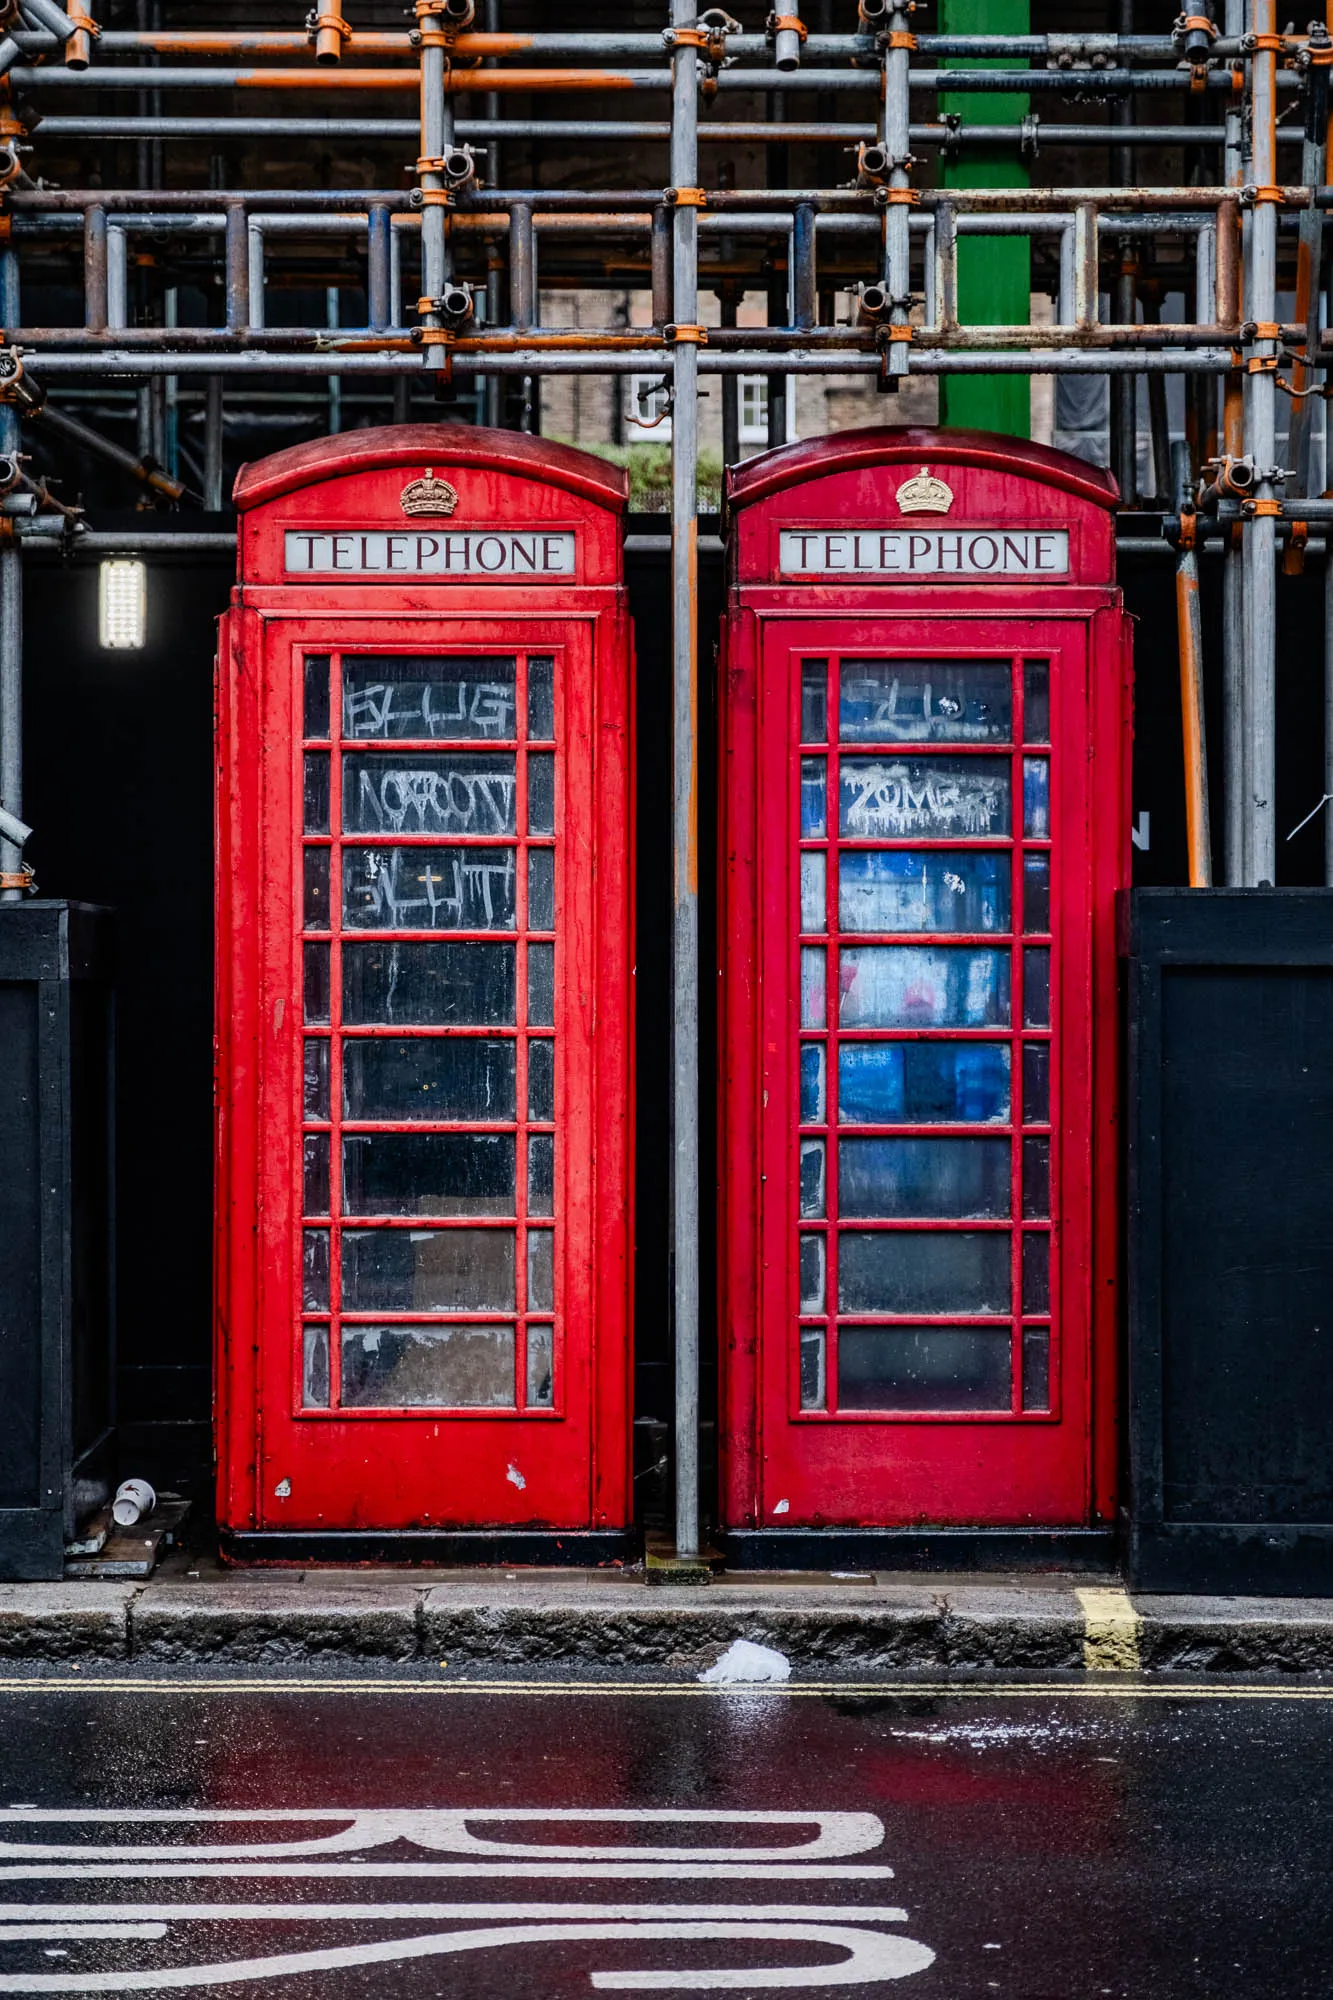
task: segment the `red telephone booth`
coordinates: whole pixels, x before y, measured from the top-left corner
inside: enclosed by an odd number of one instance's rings
[[[631,646],[621,573],[625,474],[586,454],[509,432],[420,425],[360,431],[281,452],[239,475],[240,579],[222,633],[217,750],[217,1296],[220,1520],[240,1556],[450,1553],[587,1561],[619,1550],[630,1514],[632,779]]]
[[[777,1531],[820,1528],[1092,1529],[1113,1514],[1117,1212],[1115,890],[1129,879],[1130,637],[1114,581],[1113,482],[1104,474],[1053,450],[981,434],[876,429],[831,436],[749,460],[728,479],[730,591],[721,670],[721,1314],[724,1518],[742,1561],[771,1560]]]

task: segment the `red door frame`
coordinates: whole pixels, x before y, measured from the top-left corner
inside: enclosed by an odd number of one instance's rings
[[[729,1528],[1091,1525],[1114,1517],[1116,1465],[1118,1162],[1114,1120],[1118,1074],[1114,894],[1128,874],[1129,630],[1102,562],[1108,497],[1078,468],[1082,511],[1063,494],[1077,564],[1091,576],[1031,589],[957,582],[902,589],[853,581],[790,585],[774,578],[778,530],[794,521],[890,519],[902,461],[945,463],[976,519],[1010,525],[1032,518],[1032,491],[1012,476],[1048,477],[1056,455],[991,439],[885,432],[853,434],[752,462],[732,481],[732,588],[721,667],[721,1000],[720,1315],[723,1519]],[[1052,815],[1058,1008],[1062,1104],[1052,1136],[1064,1183],[1052,1210],[1067,1358],[1061,1383],[1054,1340],[1050,1415],[801,1413],[797,1389],[797,1127],[799,657],[837,659],[840,653],[1052,658]],[[831,719],[827,746],[830,774],[838,757],[837,723]],[[833,1124],[826,1125],[830,1176],[837,1149]],[[984,472],[970,489],[964,483],[969,464]]]
[[[529,1529],[554,1557],[587,1558],[583,1536],[623,1532],[631,1514],[632,1000],[632,654],[619,566],[618,475],[597,466],[597,504],[559,479],[573,453],[531,453],[523,474],[550,478],[535,494],[506,478],[512,440],[432,428],[328,441],[316,476],[285,483],[268,471],[291,453],[252,470],[275,519],[251,516],[246,579],[223,626],[218,693],[217,1304],[219,1518],[242,1556],[286,1558],[300,1544],[355,1556],[369,1536],[406,1555],[447,1531]],[[336,1315],[305,1314],[330,1326],[331,1406],[302,1407],[301,1183],[302,849],[328,848],[338,884],[338,735],[327,741],[335,811],[330,839],[302,834],[302,661],[329,654],[336,682],[340,651],[516,655],[521,703],[528,654],[555,658],[556,996],[555,1393],[552,1407],[522,1407],[523,1312],[463,1315],[516,1323],[515,1408],[338,1409]],[[475,517],[514,521],[535,506],[580,532],[580,574],[555,588],[487,583],[288,585],[263,574],[291,520],[389,521],[405,473],[424,463],[453,480]],[[515,940],[516,982],[525,963],[526,867],[518,869],[516,930],[484,935]],[[519,738],[484,745],[516,758],[515,824],[522,830],[526,758]],[[333,1092],[339,1076],[339,981],[333,976],[328,1029]],[[330,1222],[337,1237],[337,1117],[331,1126]],[[444,738],[391,744],[394,752],[449,751]],[[516,1247],[523,1248],[523,1175],[516,1183]],[[523,1086],[525,1036],[516,1038],[517,1086]],[[345,747],[361,755],[374,743],[356,736]],[[323,927],[334,968],[341,946]]]

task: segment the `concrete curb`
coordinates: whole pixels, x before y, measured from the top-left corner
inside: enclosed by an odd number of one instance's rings
[[[1333,1672],[1333,1600],[1143,1597],[1132,1601],[1116,1586],[1089,1589],[1070,1579],[1031,1580],[720,1583],[662,1593],[631,1577],[390,1576],[385,1574],[216,1571],[195,1577],[168,1574],[145,1585],[96,1582],[0,1586],[0,1661],[247,1665],[408,1662],[469,1666],[657,1669],[692,1676],[741,1637],[784,1653],[797,1677],[827,1672],[1185,1671],[1212,1675]]]

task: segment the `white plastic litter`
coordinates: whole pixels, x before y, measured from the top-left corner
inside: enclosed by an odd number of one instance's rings
[[[700,1682],[714,1684],[750,1684],[784,1682],[790,1678],[791,1670],[788,1658],[777,1650],[739,1638],[727,1650],[714,1665],[697,1676]]]
[[[123,1481],[114,1498],[112,1510],[114,1522],[121,1527],[132,1527],[152,1513],[156,1506],[156,1493],[148,1482],[137,1478]]]

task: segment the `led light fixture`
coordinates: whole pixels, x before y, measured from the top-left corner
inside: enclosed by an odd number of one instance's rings
[[[103,648],[123,650],[142,648],[145,644],[146,622],[146,565],[138,559],[115,558],[102,561],[99,572],[99,643]]]

